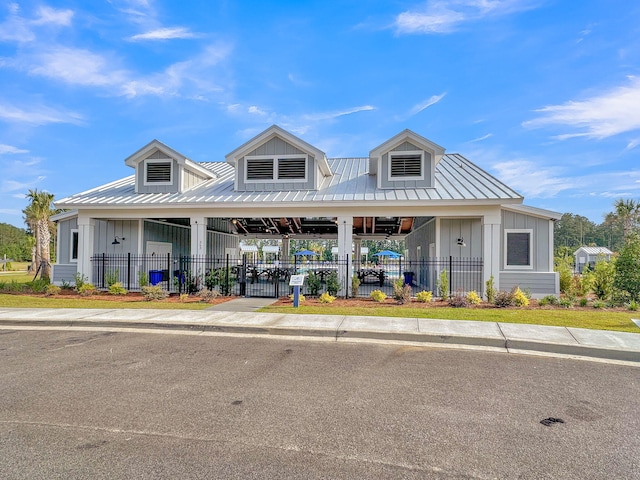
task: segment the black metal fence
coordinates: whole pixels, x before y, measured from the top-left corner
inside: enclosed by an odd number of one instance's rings
[[[393,295],[394,284],[409,284],[415,293],[426,289],[438,295],[441,288],[446,285],[450,294],[460,291],[467,292],[472,290],[483,292],[483,262],[481,258],[431,258],[413,262],[400,259],[383,259],[379,263],[353,264],[349,272],[347,259],[332,261],[298,260],[291,262],[276,260],[269,263],[250,263],[246,256],[238,258],[228,256],[221,258],[162,255],[100,254],[92,256],[93,283],[101,290],[118,281],[128,290],[136,291],[145,285],[157,285],[171,293],[195,293],[204,287],[217,290],[222,294],[256,297],[279,297],[288,295],[293,291],[288,282],[293,274],[306,274],[302,294],[315,296],[328,292],[334,295],[368,297],[373,290],[380,290],[389,296]],[[359,283],[355,290],[354,283]]]

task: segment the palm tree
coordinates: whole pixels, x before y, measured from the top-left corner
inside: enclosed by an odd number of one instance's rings
[[[630,199],[628,200],[619,199],[614,203],[615,213],[618,219],[622,223],[623,229],[623,235],[625,242],[629,235],[638,225],[640,218],[640,203]]]
[[[36,241],[36,256],[35,254],[36,268],[41,265],[41,278],[50,280],[51,274],[51,265],[50,244],[51,240],[50,221],[50,217],[53,212],[51,206],[54,198],[53,194],[35,189],[36,190],[30,190],[26,197],[30,200],[30,204],[22,211],[25,215],[25,220],[34,234]]]

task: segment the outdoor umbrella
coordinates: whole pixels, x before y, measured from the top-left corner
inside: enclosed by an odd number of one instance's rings
[[[317,255],[317,253],[309,250],[304,250],[294,253],[294,256],[298,256],[313,255]]]
[[[384,250],[374,254],[374,256],[386,256],[392,258],[399,258],[401,255],[399,253],[388,250]]]

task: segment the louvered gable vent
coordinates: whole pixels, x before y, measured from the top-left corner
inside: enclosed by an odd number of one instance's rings
[[[284,180],[285,179],[305,179],[306,158],[282,158],[278,160],[278,179]]]
[[[396,154],[394,153],[391,158],[391,177],[420,177],[422,174],[422,156],[419,154]]]
[[[171,167],[172,169],[171,160],[166,162],[146,162],[146,183],[171,183]]]
[[[247,159],[247,180],[273,180],[273,159]]]

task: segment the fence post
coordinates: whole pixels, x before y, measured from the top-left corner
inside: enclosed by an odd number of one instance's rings
[[[242,259],[242,268],[241,272],[239,276],[240,286],[240,296],[246,296],[246,277],[247,261],[247,257],[246,253],[244,253]]]
[[[102,288],[104,288],[105,282],[106,262],[106,257],[104,252],[102,255],[102,272],[100,286]]]
[[[230,281],[229,260],[229,255],[227,252],[226,257],[226,261],[225,268],[226,272],[225,279],[225,294],[228,295],[230,294]]]
[[[346,283],[345,288],[345,298],[349,299],[349,294],[352,283],[352,280],[351,273],[349,270],[349,254],[347,254],[345,258],[346,259],[345,266],[346,271],[345,278]]]
[[[172,278],[171,263],[171,254],[167,252],[167,266],[168,278],[167,283],[168,281],[167,287],[167,291],[171,293],[171,282]]]
[[[449,296],[451,297],[453,293],[453,258],[451,255],[449,258]]]
[[[129,251],[127,254],[127,290],[130,290],[131,288],[131,254]]]

